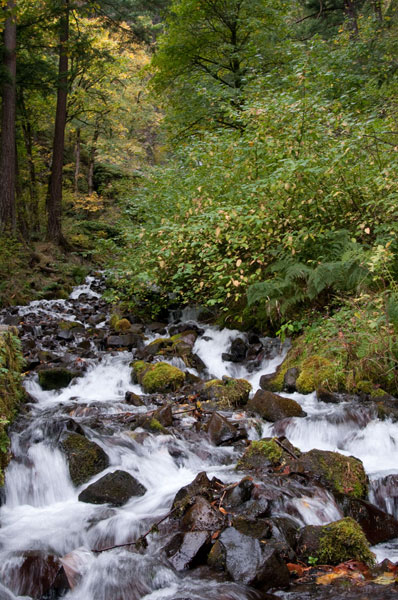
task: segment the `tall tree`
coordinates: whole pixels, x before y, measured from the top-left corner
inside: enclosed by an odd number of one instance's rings
[[[47,201],[48,219],[48,238],[57,243],[63,243],[64,239],[62,233],[61,223],[62,207],[62,177],[64,156],[65,134],[65,129],[67,117],[68,75],[68,53],[69,31],[69,13],[70,9],[69,0],[62,0],[62,10],[59,19],[59,66],[57,100],[54,134],[52,162]]]
[[[5,8],[7,12],[4,31],[4,44],[3,65],[5,78],[3,83],[2,98],[1,141],[0,172],[0,228],[14,231],[16,222],[15,199],[16,175],[16,144],[15,127],[16,105],[16,6],[15,0],[8,0]]]

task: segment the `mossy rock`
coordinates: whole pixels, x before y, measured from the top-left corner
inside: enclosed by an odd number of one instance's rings
[[[299,373],[295,383],[297,391],[304,394],[308,394],[322,387],[333,391],[344,390],[344,380],[343,375],[336,360],[333,361],[323,356],[316,354],[307,355],[305,350],[302,350],[303,340],[299,338],[295,343],[294,347],[290,350],[285,360],[278,369],[276,374],[267,384],[267,388],[272,391],[277,392],[283,391],[285,384],[285,377],[289,370],[297,368]]]
[[[222,380],[216,379],[208,381],[204,384],[204,395],[207,400],[215,400],[221,408],[235,408],[243,406],[247,404],[252,386],[246,379],[236,379],[224,376]]]
[[[144,357],[159,355],[170,358],[175,357],[180,357],[188,367],[195,365],[191,358],[193,346],[197,338],[197,332],[188,330],[168,338],[158,338],[147,345],[144,352]]]
[[[9,461],[9,455],[8,451],[9,441],[6,428],[15,418],[19,406],[24,397],[21,374],[23,365],[23,359],[20,341],[17,336],[17,332],[16,328],[5,327],[0,329],[0,487],[4,482],[3,472]]]
[[[58,324],[59,329],[63,331],[70,331],[76,328],[83,327],[82,323],[77,321],[73,321],[63,320],[65,321],[60,321]]]
[[[118,333],[124,333],[130,330],[131,326],[131,324],[129,320],[125,318],[124,318],[117,320],[114,324],[113,329]]]
[[[296,471],[308,474],[316,481],[333,492],[340,494],[345,494],[354,498],[364,499],[367,495],[368,487],[368,480],[362,462],[358,459],[352,456],[348,457],[335,452],[314,449],[308,452],[302,454],[298,461],[293,465]]]
[[[184,384],[186,375],[185,373],[176,367],[164,362],[160,362],[148,367],[139,379],[145,393],[163,393],[176,391]]]
[[[302,529],[299,538],[297,551],[301,559],[307,561],[311,557],[318,560],[319,564],[323,564],[336,565],[349,560],[354,560],[361,561],[371,566],[375,561],[375,556],[370,550],[366,537],[360,525],[351,518],[347,517],[338,521],[322,526],[307,526]]]
[[[376,387],[371,381],[363,380],[357,382],[355,388],[355,392],[368,395],[370,399],[375,400],[379,400],[390,397],[388,393],[380,387]]]
[[[86,438],[82,435],[75,433],[70,433],[61,441],[61,446],[68,459],[70,476],[75,486],[79,486],[108,467],[109,463],[108,457],[101,447]]]
[[[236,468],[245,471],[262,471],[288,464],[292,461],[292,456],[277,443],[277,438],[264,438],[260,440],[252,442],[238,462]],[[300,451],[296,448],[284,437],[282,445],[295,455],[300,456]]]
[[[151,366],[151,364],[146,362],[142,360],[138,360],[131,364],[132,368],[132,381],[135,383],[141,383],[142,378],[145,373]]]
[[[38,372],[40,386],[46,391],[62,389],[62,388],[67,387],[74,378],[80,374],[69,370],[65,368],[57,367],[52,369],[43,369]]]

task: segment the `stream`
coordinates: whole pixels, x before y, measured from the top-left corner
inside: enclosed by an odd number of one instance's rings
[[[130,365],[136,352],[135,348],[123,350],[107,345],[109,310],[102,298],[103,281],[90,276],[84,285],[76,287],[68,300],[45,300],[1,311],[0,322],[18,326],[29,368],[24,385],[29,399],[10,431],[12,459],[8,467],[0,510],[0,600],[54,600],[61,597],[67,600],[251,600],[284,596],[284,591],[273,590],[274,597],[243,582],[231,581],[194,563],[191,569],[179,569],[169,560],[164,550],[175,530],[166,518],[158,532],[145,536],[146,547],[138,550],[128,546],[97,551],[135,541],[170,512],[177,492],[194,481],[200,473],[226,486],[239,482],[246,475],[235,468],[249,441],[282,435],[303,452],[314,448],[334,451],[361,459],[370,480],[369,500],[380,509],[398,518],[398,423],[378,419],[373,407],[350,399],[334,404],[319,402],[316,395],[281,394],[297,401],[308,415],[303,418],[288,418],[269,423],[240,409],[224,409],[219,412],[238,428],[245,429],[245,436],[230,443],[216,445],[198,426],[194,411],[186,409],[183,398],[179,395],[172,426],[154,433],[140,426],[132,431],[128,421],[158,408],[164,400],[158,395],[145,395],[140,385],[132,382]],[[145,345],[176,331],[176,324],[188,325],[198,332],[192,351],[200,359],[201,369],[186,368],[179,357],[165,360],[187,371],[195,378],[209,379],[227,377],[247,379],[257,391],[262,375],[274,373],[287,351],[276,340],[250,340],[250,335],[197,322],[193,312],[182,311],[164,328],[160,324],[136,325],[136,331],[145,336]],[[297,526],[325,524],[343,517],[342,511],[329,491],[297,480],[286,488],[274,488],[272,517],[292,519]],[[79,433],[95,443],[106,453],[108,464],[103,470],[77,486],[72,483],[67,457],[60,442],[66,432]],[[122,505],[95,504],[79,500],[79,495],[90,485],[116,470],[128,473],[146,489],[143,495],[132,497]],[[36,369],[46,362],[77,370],[78,376],[60,390],[42,390]],[[257,345],[263,349],[252,361],[232,362],[224,357],[238,337],[249,347]],[[398,538],[373,547],[377,560],[398,561]],[[76,571],[76,578],[72,589],[62,580],[46,589],[46,580],[59,569],[59,558],[69,574]],[[144,398],[142,405],[133,406],[127,392]],[[75,327],[60,329],[60,322],[74,323]]]

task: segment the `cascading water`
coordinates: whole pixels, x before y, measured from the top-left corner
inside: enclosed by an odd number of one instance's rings
[[[75,585],[64,597],[68,600],[170,600],[219,598],[225,600],[245,600],[263,597],[243,585],[175,572],[162,553],[162,536],[148,535],[146,552],[135,551],[129,546],[98,552],[94,551],[135,541],[168,513],[177,492],[203,471],[227,484],[242,480],[242,474],[234,468],[242,452],[232,445],[214,446],[206,436],[195,435],[193,418],[186,413],[179,416],[178,426],[165,433],[132,435],[124,420],[156,409],[156,405],[136,406],[125,403],[126,392],[142,395],[142,389],[131,381],[131,352],[103,351],[101,332],[106,316],[106,308],[100,299],[100,288],[94,278],[89,278],[84,285],[75,289],[69,300],[36,302],[14,311],[13,318],[23,319],[31,332],[50,320],[78,322],[83,329],[89,329],[97,312],[94,341],[86,345],[86,359],[78,356],[84,336],[61,337],[56,343],[51,335],[42,335],[43,352],[51,352],[57,361],[66,352],[83,367],[76,379],[60,391],[44,391],[39,384],[37,373],[28,377],[24,385],[32,401],[12,430],[12,460],[6,472],[5,500],[0,510],[0,600],[20,598],[49,598],[40,587],[49,563],[40,556],[64,557],[64,564],[71,573],[74,562],[78,563]],[[397,517],[398,509],[398,424],[377,419],[371,409],[345,402],[335,405],[318,402],[315,395],[285,394],[299,402],[307,413],[306,418],[289,418],[270,425],[258,420],[246,425],[250,439],[283,434],[304,452],[315,447],[361,458],[371,480],[371,501]],[[274,372],[285,356],[284,348],[248,365],[236,364],[223,358],[234,339],[243,335],[239,332],[206,327],[195,343],[193,350],[203,363],[206,376],[218,378],[225,376],[248,379],[256,391],[262,375]],[[276,514],[290,516],[298,525],[323,524],[342,518],[342,513],[329,491],[297,485],[294,494],[280,494],[274,504]],[[59,448],[60,435],[70,426],[76,427],[105,451],[109,464],[103,471],[77,487],[72,483],[65,454]],[[106,474],[121,470],[135,478],[146,490],[142,496],[132,498],[119,508],[78,501],[82,491]],[[398,543],[391,542],[376,548],[378,558],[398,558]],[[238,424],[243,414],[229,411],[228,417]],[[158,336],[148,334],[147,343]]]

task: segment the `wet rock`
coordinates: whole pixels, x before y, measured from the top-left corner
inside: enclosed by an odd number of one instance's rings
[[[127,391],[125,394],[125,398],[124,400],[126,404],[131,405],[137,407],[145,405],[145,404],[141,397],[133,392]]]
[[[285,587],[289,585],[289,572],[276,549],[270,544],[260,544],[259,540],[245,535],[241,533],[233,527],[229,527],[220,534],[219,543],[223,546],[225,555],[225,568],[233,581],[240,582],[265,590],[271,587]]]
[[[195,500],[198,496],[202,496],[211,502],[213,498],[212,482],[208,478],[206,472],[200,472],[190,484],[181,488],[176,495],[173,502],[172,509],[176,510],[176,514],[182,516],[188,508],[194,504]]]
[[[177,571],[183,571],[201,562],[205,562],[210,542],[210,534],[206,531],[194,531],[183,534],[179,534],[175,535],[165,548],[165,551],[169,561]]]
[[[266,520],[270,527],[270,536],[272,539],[273,546],[277,549],[280,555],[285,562],[295,562],[297,558],[295,550],[296,550],[299,532],[299,528],[296,522],[288,517],[273,517]]]
[[[247,403],[252,386],[249,382],[243,379],[236,379],[224,376],[222,380],[215,379],[209,381],[204,384],[202,395],[204,399],[216,401],[221,408],[234,408],[243,406]]]
[[[282,397],[269,391],[258,390],[253,398],[249,399],[247,406],[248,409],[258,414],[267,421],[275,422],[281,419],[293,417],[304,417],[306,414],[298,403],[291,399]]]
[[[300,372],[298,368],[297,367],[288,368],[284,376],[283,386],[283,390],[289,393],[295,392],[296,390],[296,383],[297,379],[299,376]]]
[[[341,402],[341,399],[339,395],[326,389],[326,388],[321,387],[316,390],[317,399],[322,402],[329,403],[337,403]]]
[[[56,582],[58,573],[61,569],[61,561],[55,556],[38,550],[15,554],[15,558],[9,565],[6,571],[3,569],[2,578],[2,582],[17,595],[26,596],[38,600],[49,593],[55,587],[61,588],[61,581]],[[68,589],[67,583],[64,580],[63,591]]]
[[[233,527],[243,534],[247,536],[255,538],[259,540],[263,540],[271,538],[272,530],[270,524],[267,519],[261,519],[252,517],[248,517],[243,515],[239,515],[232,518],[232,523]]]
[[[230,508],[237,508],[251,499],[252,491],[254,487],[254,484],[251,477],[244,477],[238,484],[233,486],[227,490],[224,499],[224,505]]]
[[[73,331],[71,330],[60,330],[57,334],[57,339],[65,341],[70,341],[74,339],[75,335]]]
[[[187,531],[213,531],[220,527],[223,521],[221,513],[217,512],[205,498],[201,496],[197,497],[193,506],[188,509],[181,522],[183,529]]]
[[[308,475],[314,480],[333,492],[350,496],[356,498],[363,498],[367,497],[368,481],[362,462],[358,459],[353,457],[347,457],[335,452],[314,449],[308,452],[302,454],[298,461],[294,463],[293,467],[295,471]]]
[[[360,526],[352,519],[348,517],[323,526],[316,526],[310,525],[303,528],[300,533],[297,546],[297,553],[302,560],[308,561],[309,557],[316,558],[320,564],[329,564],[334,565],[349,560],[353,559],[364,562],[367,564],[373,564],[374,560],[374,556],[370,550],[364,533]]]
[[[228,420],[218,413],[216,411],[211,417],[207,424],[206,429],[210,439],[214,444],[218,446],[226,443],[234,441],[237,437],[237,430]]]
[[[260,388],[264,390],[268,390],[272,391],[273,387],[272,382],[276,375],[276,373],[271,373],[269,374],[261,375],[259,383]]]
[[[343,510],[345,516],[351,517],[360,525],[364,532],[368,541],[372,546],[398,537],[398,522],[393,516],[386,513],[367,501],[347,497],[343,497],[340,501],[340,505]]]
[[[128,473],[119,470],[112,473],[109,473],[89,486],[79,494],[78,500],[84,502],[94,504],[109,504],[114,507],[121,506],[127,502],[131,497],[144,495],[147,490],[141,483]]]
[[[131,333],[127,333],[122,335],[111,335],[106,338],[106,343],[107,347],[114,348],[127,348],[130,350],[134,348],[138,348],[143,347],[143,341],[141,336],[137,334]]]
[[[79,434],[76,433],[66,434],[61,443],[61,446],[68,459],[70,476],[75,486],[79,486],[87,481],[92,477],[108,467],[109,461],[108,457],[101,447]]]
[[[172,426],[173,422],[173,417],[172,408],[170,404],[165,404],[167,405],[162,406],[154,412],[153,417],[155,419],[164,427],[168,427]]]
[[[56,390],[61,389],[68,386],[74,378],[79,376],[79,373],[76,371],[72,371],[65,368],[59,367],[55,367],[57,368],[47,369],[45,368],[38,371],[39,382],[43,390]]]
[[[166,332],[167,326],[165,323],[157,322],[152,322],[146,326],[147,330],[153,333],[159,334],[162,335]]]
[[[227,354],[226,352],[222,356],[223,360],[232,362],[237,363],[242,362],[245,360],[248,350],[248,346],[243,339],[238,337],[233,340]]]

